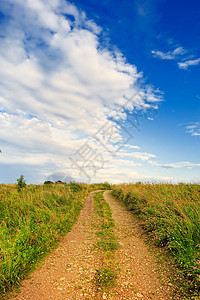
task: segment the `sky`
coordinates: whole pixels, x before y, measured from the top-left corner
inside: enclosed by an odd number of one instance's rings
[[[38,184],[48,180],[78,181],[91,183],[107,181],[111,183],[136,182],[165,182],[176,183],[183,182],[200,183],[200,17],[200,3],[196,0],[187,1],[173,0],[101,0],[77,0],[70,2],[63,0],[0,0],[0,150],[0,183],[16,183],[17,178],[23,174],[27,183]]]

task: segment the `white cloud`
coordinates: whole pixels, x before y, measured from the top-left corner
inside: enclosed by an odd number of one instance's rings
[[[187,168],[200,167],[200,163],[193,163],[189,162],[185,161],[187,162],[181,162],[166,164],[162,165],[162,168],[185,168],[185,167]]]
[[[200,136],[200,122],[193,122],[195,123],[191,123],[193,124],[191,125],[186,126],[186,132],[191,134],[193,136]]]
[[[142,152],[133,152],[129,153],[125,152],[119,152],[117,155],[117,157],[127,157],[137,159],[144,161],[146,161],[150,159],[150,158],[154,158],[157,157],[153,154]]]
[[[172,51],[165,52],[156,50],[152,50],[151,52],[155,58],[158,58],[164,60],[176,60],[182,58],[180,57],[187,53],[187,50],[182,47],[183,46],[179,46]],[[187,70],[189,66],[194,66],[200,64],[200,58],[196,59],[186,60],[188,57],[187,58],[185,57],[185,61],[179,62],[178,63],[179,68],[182,69]]]
[[[131,149],[138,149],[139,151],[140,147],[139,146],[133,145],[125,145],[124,147]]]
[[[41,172],[46,175],[46,164],[52,165],[56,168],[67,168],[71,172],[75,172],[69,165],[69,156],[73,155],[89,137],[93,135],[106,122],[113,126],[117,139],[121,139],[120,129],[116,127],[114,122],[108,120],[108,116],[112,115],[119,119],[127,119],[126,111],[118,109],[134,94],[126,108],[131,111],[138,107],[145,110],[152,107],[157,108],[157,104],[161,99],[160,92],[141,83],[142,73],[138,72],[136,66],[129,64],[121,53],[102,48],[99,42],[99,35],[102,29],[73,5],[63,0],[8,0],[1,2],[0,8],[7,17],[6,22],[1,24],[0,33],[0,125],[1,147],[4,151],[0,158],[2,164],[26,164],[41,165]],[[148,158],[148,154],[139,154],[131,155],[144,161]],[[101,150],[95,141],[91,140],[93,146]]]
[[[182,168],[187,168],[200,167],[200,163],[194,163],[185,161],[187,162],[179,162],[163,164],[157,163],[159,162],[149,160],[148,163],[154,166],[158,166],[159,167],[168,169],[175,168],[175,169]]]
[[[172,51],[165,52],[152,50],[151,53],[155,56],[153,57],[157,57],[164,60],[172,60],[176,59],[182,55],[184,55],[187,51],[182,47],[180,46],[178,47]]]
[[[184,61],[186,62],[179,62],[178,64],[179,68],[186,70],[187,70],[189,66],[194,66],[200,64],[200,58],[197,58],[199,59]]]

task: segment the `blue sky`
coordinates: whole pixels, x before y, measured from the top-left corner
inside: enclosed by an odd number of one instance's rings
[[[1,166],[0,183],[13,183],[22,173],[28,183],[40,183],[49,178],[69,176],[79,181],[98,182],[108,181],[113,183],[143,181],[164,182],[199,182],[200,174],[200,87],[199,83],[200,73],[200,5],[198,1],[162,1],[158,0],[112,1],[78,1],[68,2],[64,0],[1,0],[0,5],[0,148],[0,162]]]

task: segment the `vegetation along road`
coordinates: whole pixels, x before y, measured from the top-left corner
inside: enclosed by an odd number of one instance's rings
[[[111,195],[111,191],[96,191],[89,193],[77,221],[70,231],[62,239],[58,247],[42,261],[27,279],[22,282],[22,286],[19,293],[10,297],[10,299],[20,300],[73,299],[166,299],[189,299],[183,297],[176,288],[171,280],[170,274],[171,270],[166,269],[167,262],[163,262],[162,259],[158,260],[158,251],[154,249],[154,245],[149,246],[145,241],[145,234],[141,227],[142,220],[128,211],[125,205]],[[195,297],[190,299],[197,299],[199,298]]]

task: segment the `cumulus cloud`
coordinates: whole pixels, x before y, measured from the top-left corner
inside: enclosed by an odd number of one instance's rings
[[[200,58],[193,60],[188,60],[184,62],[179,62],[178,64],[179,68],[186,70],[187,70],[189,66],[194,66],[200,64]]]
[[[152,50],[151,52],[155,58],[156,57],[159,58],[163,60],[174,60],[183,55],[187,52],[183,47],[180,46],[176,48],[172,51],[164,52],[156,50]]]
[[[6,155],[0,157],[2,164],[12,163],[40,164],[43,173],[47,172],[42,166],[47,164],[68,169],[72,171],[69,167],[69,156],[73,155],[89,137],[91,137],[107,122],[112,126],[118,140],[122,139],[120,129],[110,117],[114,116],[119,120],[127,118],[127,110],[130,112],[139,109],[147,110],[153,107],[157,110],[157,104],[162,98],[160,93],[151,86],[146,86],[141,83],[142,73],[138,72],[136,66],[129,64],[123,54],[118,51],[113,52],[101,46],[99,39],[102,29],[75,6],[63,0],[1,0],[0,9],[4,16],[0,30],[0,118],[1,148],[6,149]],[[122,105],[130,99],[129,104],[124,110]],[[94,139],[91,144],[95,147],[99,147]],[[143,154],[143,161],[149,155]]]

